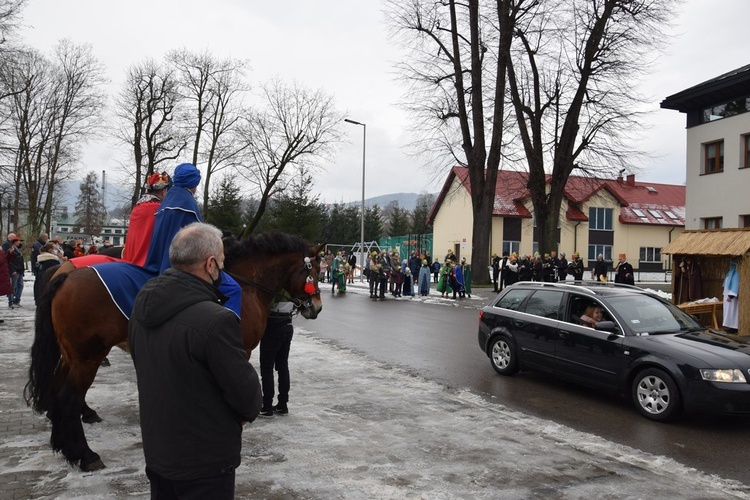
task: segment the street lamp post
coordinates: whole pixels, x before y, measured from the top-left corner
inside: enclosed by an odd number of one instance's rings
[[[346,118],[344,121],[351,124],[358,125],[363,127],[363,142],[362,165],[362,187],[361,210],[361,230],[360,234],[361,238],[360,245],[360,281],[362,284],[364,276],[363,273],[365,267],[364,230],[365,204],[365,175],[366,141],[366,124],[362,123]]]

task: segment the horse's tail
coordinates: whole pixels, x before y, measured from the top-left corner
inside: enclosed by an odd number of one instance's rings
[[[66,279],[68,275],[62,274],[52,280],[47,288],[38,301],[36,310],[35,337],[31,350],[31,363],[29,369],[29,379],[24,389],[24,396],[28,405],[32,406],[34,410],[40,413],[50,410],[53,402],[53,390],[55,374],[61,355],[60,349],[52,323],[52,300],[57,290]]]

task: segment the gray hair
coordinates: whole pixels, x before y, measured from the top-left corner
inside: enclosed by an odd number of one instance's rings
[[[223,251],[222,235],[221,231],[214,226],[206,223],[195,222],[180,229],[174,237],[169,248],[169,259],[172,266],[177,269],[187,271],[197,264],[203,262],[211,256],[217,256]]]

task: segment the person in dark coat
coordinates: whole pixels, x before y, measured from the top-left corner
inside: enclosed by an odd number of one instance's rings
[[[56,253],[55,244],[54,242],[48,242],[43,245],[37,258],[37,272],[35,276],[34,286],[33,290],[35,303],[37,303],[41,295],[43,279],[45,272],[49,269],[61,263]]]
[[[218,290],[224,259],[221,231],[209,224],[196,223],[179,230],[172,240],[169,250],[170,267],[161,275],[148,281],[137,295],[129,323],[129,344],[136,372],[140,407],[140,421],[147,476],[151,482],[151,498],[215,498],[230,499],[234,497],[235,471],[241,460],[243,422],[253,422],[261,408],[261,389],[257,373],[248,361],[237,316],[221,304],[227,298]]]
[[[627,263],[626,254],[620,253],[618,263],[615,269],[615,282],[625,284],[634,285],[634,270],[631,264]]]
[[[502,290],[502,286],[503,285],[499,284],[501,271],[501,260],[497,253],[492,252],[491,257],[491,267],[492,271],[493,291],[496,293]],[[507,259],[507,253],[504,252],[503,257]]]
[[[604,282],[608,281],[609,263],[604,259],[602,254],[599,254],[593,268],[592,273],[593,274],[592,278],[597,281]]]
[[[292,321],[294,309],[293,303],[286,300],[280,300],[272,305],[269,314],[265,331],[260,343],[260,364],[263,399],[263,405],[260,413],[260,417],[272,417],[276,414],[283,416],[288,415],[289,392],[291,387],[288,360],[294,331]],[[275,392],[274,369],[278,374],[278,385],[277,406],[272,405]]]
[[[584,272],[584,264],[578,252],[573,252],[571,260],[568,265],[570,272],[574,276],[574,281],[579,283],[582,281]]]
[[[559,281],[565,281],[567,276],[568,270],[568,263],[565,252],[561,252],[560,255],[557,271]]]
[[[15,235],[11,241],[11,245],[6,252],[9,271],[12,289],[12,293],[8,296],[10,308],[20,307],[20,302],[24,286],[23,278],[25,271],[25,264],[21,248],[23,240]]]
[[[38,268],[37,264],[37,260],[42,248],[48,241],[49,237],[47,233],[42,233],[37,240],[33,243],[31,253],[30,259],[31,271],[34,276],[36,276]]]

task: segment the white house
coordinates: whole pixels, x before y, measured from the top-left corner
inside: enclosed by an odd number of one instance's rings
[[[750,184],[750,64],[682,91],[666,98],[661,102],[661,107],[686,113],[687,142],[686,191],[686,229],[706,229],[750,227],[750,197],[748,193]]]

